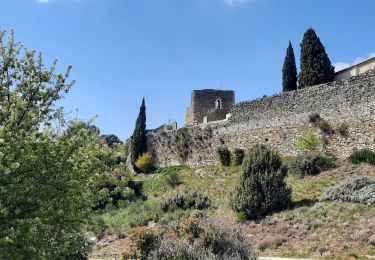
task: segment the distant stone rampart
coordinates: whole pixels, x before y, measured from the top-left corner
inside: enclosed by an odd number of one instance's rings
[[[375,132],[375,72],[371,71],[367,73],[341,81],[321,85],[295,91],[277,94],[271,96],[235,104],[231,108],[229,120],[198,125],[187,128],[188,138],[185,143],[177,145],[176,139],[180,130],[149,134],[148,139],[150,152],[154,153],[154,161],[157,166],[182,163],[178,152],[185,148],[188,153],[186,164],[209,164],[217,162],[216,149],[221,146],[226,146],[231,150],[238,148],[247,149],[258,143],[263,143],[277,150],[283,155],[297,155],[295,147],[296,139],[303,131],[313,131],[321,135],[325,142],[323,149],[327,153],[340,157],[348,156],[353,150],[366,147],[375,148],[374,136]],[[313,113],[317,113],[331,126],[333,133],[329,135],[322,134],[319,129],[313,127],[309,122],[309,116]],[[341,135],[338,131],[344,124],[347,128],[347,135]]]

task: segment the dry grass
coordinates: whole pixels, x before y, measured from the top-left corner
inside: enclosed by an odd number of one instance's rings
[[[184,169],[180,172],[182,184],[175,188],[169,187],[165,182],[162,175],[137,177],[144,182],[144,192],[149,195],[150,200],[158,201],[165,196],[175,192],[196,191],[208,195],[215,205],[214,209],[202,212],[202,214],[214,221],[227,225],[234,226],[246,231],[250,239],[254,240],[265,256],[305,257],[335,259],[354,259],[358,257],[364,259],[364,255],[375,255],[375,207],[371,206],[352,203],[326,202],[320,202],[319,199],[326,187],[336,184],[343,179],[351,175],[367,176],[375,178],[375,167],[363,164],[354,166],[345,161],[339,161],[339,168],[324,172],[319,175],[307,177],[303,179],[288,177],[287,182],[293,189],[293,197],[294,205],[288,210],[276,213],[258,222],[247,222],[243,224],[236,221],[235,216],[229,205],[234,187],[239,177],[241,169],[231,167],[227,168],[216,166],[204,166]],[[185,212],[176,212],[179,216],[167,216],[173,219],[182,219],[190,216]]]

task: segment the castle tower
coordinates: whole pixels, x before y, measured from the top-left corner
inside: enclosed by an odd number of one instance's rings
[[[186,125],[189,126],[200,124],[206,122],[210,122],[225,119],[230,110],[230,108],[235,102],[235,96],[234,91],[230,90],[223,90],[206,89],[202,90],[195,90],[192,92],[191,103],[186,114]]]

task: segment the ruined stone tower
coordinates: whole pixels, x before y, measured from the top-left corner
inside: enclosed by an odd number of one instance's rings
[[[186,114],[186,125],[189,126],[195,125],[203,123],[221,120],[225,119],[230,110],[230,108],[235,102],[235,96],[234,91],[230,90],[223,90],[206,89],[202,90],[194,90],[192,93],[191,103]]]

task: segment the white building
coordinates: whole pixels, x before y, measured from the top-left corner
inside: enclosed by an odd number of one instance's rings
[[[353,76],[357,76],[371,70],[375,70],[375,57],[373,57],[357,64],[351,66],[342,70],[337,72],[335,78],[335,80],[343,80],[349,78]]]

